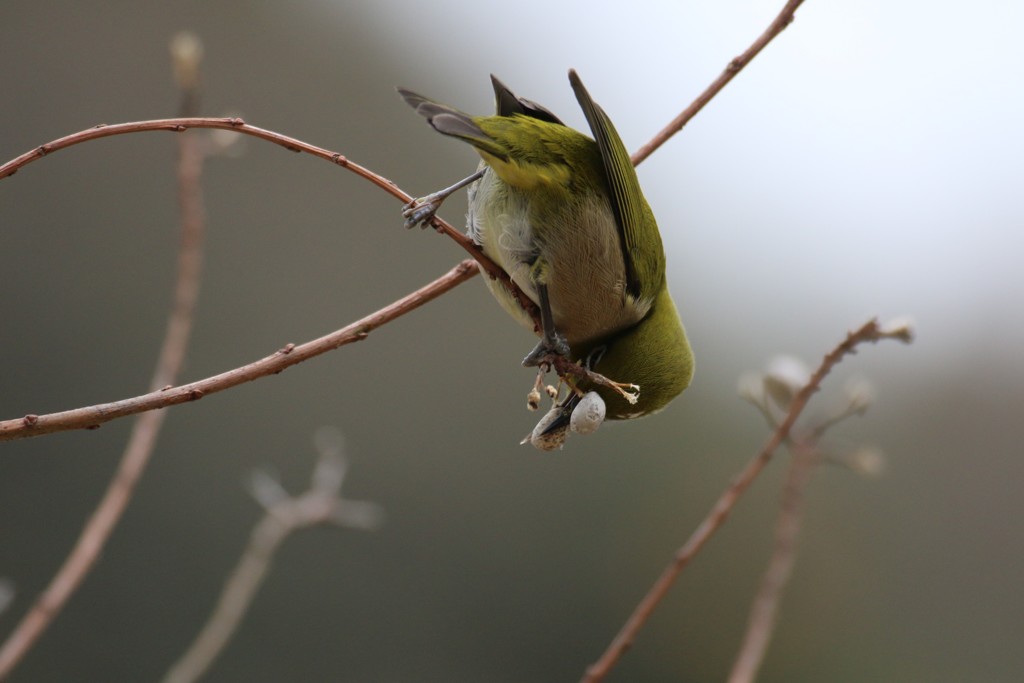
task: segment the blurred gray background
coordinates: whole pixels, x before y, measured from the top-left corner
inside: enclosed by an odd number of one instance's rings
[[[694,386],[661,415],[604,429],[551,455],[517,445],[536,420],[522,406],[533,374],[517,364],[533,343],[474,281],[351,346],[261,381],[172,410],[149,471],[95,571],[14,677],[14,681],[156,681],[200,627],[260,512],[240,483],[253,468],[270,467],[295,491],[304,485],[315,458],[311,435],[323,424],[342,429],[352,463],[346,493],[384,506],[388,522],[375,534],[320,528],[287,541],[248,619],[208,678],[220,681],[573,681],[599,655],[648,586],[768,433],[760,415],[736,396],[737,378],[784,351],[813,361],[869,316],[913,315],[920,331],[916,344],[866,347],[831,376],[810,413],[827,413],[851,376],[870,377],[879,395],[867,417],[841,425],[829,439],[837,452],[869,443],[887,454],[886,476],[869,481],[839,467],[822,468],[812,485],[800,558],[761,681],[1019,681],[1023,618],[1024,400],[1021,158],[1023,4],[991,0],[973,3],[808,1],[792,26],[639,173],[666,240],[672,289],[698,356]],[[205,42],[203,113],[239,113],[248,121],[343,153],[420,195],[451,183],[475,167],[473,150],[433,133],[393,92],[399,84],[479,114],[491,109],[490,72],[578,127],[585,126],[565,76],[574,66],[634,150],[692,100],[771,21],[783,0],[596,3],[524,2],[475,6],[460,1],[79,3],[12,1],[0,5],[0,159],[92,125],[173,116],[178,102],[166,47],[175,31],[191,28]],[[50,412],[143,393],[163,331],[177,244],[173,135],[152,133],[96,141],[49,157],[0,182],[0,418]],[[435,278],[464,256],[446,238],[402,229],[398,203],[338,167],[249,138],[242,157],[210,159],[204,177],[209,227],[206,276],[184,381],[202,378],[331,331]],[[690,568],[610,681],[715,681],[729,670],[767,557],[784,461],[780,457]],[[3,444],[0,454],[0,572],[18,588],[0,626],[9,631],[64,557],[113,470],[131,423],[123,419],[100,429]],[[459,225],[466,204],[460,196],[442,214]]]

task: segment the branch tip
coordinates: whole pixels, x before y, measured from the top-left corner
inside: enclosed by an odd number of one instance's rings
[[[199,82],[199,69],[203,54],[203,44],[196,34],[190,31],[180,31],[172,39],[169,45],[172,59],[173,74],[179,89],[187,91],[197,89]]]
[[[900,316],[889,321],[883,325],[878,326],[876,320],[876,325],[879,335],[885,338],[892,338],[908,344],[913,342],[916,335],[916,325],[913,319],[907,316]]]

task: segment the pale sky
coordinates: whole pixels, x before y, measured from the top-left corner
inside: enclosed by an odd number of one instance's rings
[[[912,314],[933,336],[932,352],[981,325],[1000,325],[1007,350],[1024,342],[1024,326],[1013,308],[1024,293],[1024,200],[1021,196],[1024,55],[1017,31],[1024,25],[1024,3],[994,0],[972,3],[808,0],[795,20],[685,131],[641,166],[641,181],[659,220],[669,253],[673,290],[694,306],[714,306],[725,326],[759,325],[778,315],[775,307],[831,326],[854,323],[867,315]],[[495,24],[492,10],[468,13],[462,0],[436,0],[430,3],[377,2],[366,9],[391,28],[418,58],[409,65],[408,78],[429,95],[481,114],[492,105],[487,74],[492,70],[520,94],[545,104],[574,126],[586,128],[564,76],[569,66],[577,69],[633,150],[675,115],[768,25],[782,1],[638,2],[634,4],[520,1]]]

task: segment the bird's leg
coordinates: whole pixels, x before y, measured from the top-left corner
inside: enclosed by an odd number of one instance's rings
[[[419,225],[424,228],[430,223],[443,202],[452,194],[462,188],[480,179],[483,175],[485,169],[481,168],[473,174],[446,188],[423,197],[417,198],[404,205],[402,213],[405,220],[404,227],[409,228]]]
[[[535,367],[546,361],[549,356],[554,355],[568,358],[570,349],[567,341],[555,328],[547,287],[545,283],[536,283],[536,289],[539,300],[539,305],[541,316],[542,338],[535,348],[523,359],[522,364],[527,367]]]

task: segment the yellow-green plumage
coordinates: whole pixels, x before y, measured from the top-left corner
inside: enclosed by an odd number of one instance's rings
[[[569,77],[595,139],[565,126],[549,110],[516,96],[492,76],[498,107],[496,116],[474,117],[400,88],[401,95],[440,132],[466,141],[476,148],[482,159],[483,176],[469,188],[468,233],[529,297],[540,304],[540,290],[544,288],[557,332],[567,340],[573,360],[597,359],[592,369],[613,380],[640,385],[639,401],[633,405],[607,387],[596,387],[607,404],[607,416],[613,419],[633,418],[659,410],[689,385],[693,370],[693,355],[666,284],[664,251],[654,216],[645,200],[627,151],[606,114],[591,98],[574,72]],[[491,292],[511,315],[532,330],[534,323],[500,284],[488,281]]]

